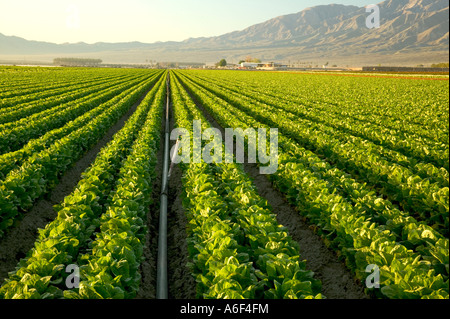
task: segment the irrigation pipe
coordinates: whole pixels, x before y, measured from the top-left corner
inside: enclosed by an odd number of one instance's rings
[[[168,199],[168,185],[169,163],[169,155],[170,129],[169,125],[170,87],[170,75],[168,75],[167,82],[167,91],[166,89],[167,99],[166,109],[165,128],[164,153],[162,178],[161,205],[160,209],[159,226],[158,256],[157,267],[157,276],[156,299],[168,299],[168,285],[167,262],[167,221]]]

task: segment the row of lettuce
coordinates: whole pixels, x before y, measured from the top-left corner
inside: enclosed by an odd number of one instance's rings
[[[388,135],[401,139],[406,143],[411,142],[418,142],[445,148],[449,148],[449,123],[447,106],[449,101],[448,90],[448,78],[434,79],[439,81],[429,81],[425,79],[413,81],[396,78],[391,79],[380,77],[367,78],[358,76],[327,75],[293,74],[247,73],[243,74],[227,72],[216,74],[197,71],[204,80],[225,84],[229,89],[241,88],[241,93],[256,92],[267,98],[283,99],[287,102],[292,102],[305,107],[327,112],[331,115],[344,119],[348,122],[363,123],[377,131],[385,128],[389,129]]]
[[[28,106],[33,103],[34,105],[38,100],[45,101],[51,98],[73,91],[75,89],[89,86],[107,80],[130,75],[130,72],[104,69],[101,73],[94,69],[43,69],[39,70],[23,68],[19,68],[16,72],[3,72],[0,82],[1,86],[0,91],[0,114],[19,108],[19,106]]]
[[[4,145],[7,145],[8,151],[0,156],[0,178],[4,179],[15,167],[19,167],[23,164],[25,160],[33,154],[41,151],[58,140],[80,128],[114,104],[118,102],[134,91],[138,85],[142,83],[137,79],[129,83],[116,84],[111,86],[107,86],[100,91],[94,92],[82,98],[69,103],[67,109],[59,113],[54,113],[50,112],[48,116],[44,116],[40,113],[30,117],[22,119],[17,122],[12,122],[16,128],[8,129],[2,128],[2,135],[5,140]]]
[[[197,297],[211,299],[322,299],[321,284],[300,260],[298,244],[288,235],[286,229],[278,224],[276,217],[265,200],[258,195],[251,181],[237,164],[204,163],[182,163],[183,177],[183,203],[188,219],[188,249],[191,260],[190,267],[197,283]],[[177,75],[172,75],[172,93],[176,126],[189,130],[191,134],[193,120],[202,120],[203,130],[209,127],[208,121],[196,108],[195,103],[180,84]]]
[[[31,139],[37,138],[47,131],[58,128],[95,107],[98,103],[102,103],[117,95],[124,90],[130,88],[143,81],[148,74],[139,73],[115,78],[108,78],[104,80],[89,84],[82,88],[71,87],[71,90],[65,93],[55,93],[47,99],[41,99],[37,98],[31,102],[14,106],[12,111],[0,113],[0,154],[16,151],[21,148]]]
[[[370,265],[376,265],[380,270],[380,279],[381,289],[368,289],[369,293],[381,298],[448,298],[449,244],[442,227],[426,218],[419,220],[410,215],[407,210],[400,210],[390,199],[379,196],[373,188],[351,176],[366,176],[359,171],[350,169],[351,175],[329,163],[308,148],[308,143],[327,144],[328,148],[314,148],[314,150],[322,150],[339,151],[349,149],[331,136],[324,136],[317,130],[310,130],[296,123],[303,123],[301,119],[288,123],[283,120],[289,118],[289,113],[280,117],[280,110],[276,111],[270,104],[257,103],[258,97],[255,93],[253,101],[233,91],[224,89],[218,90],[216,86],[207,80],[203,81],[189,73],[179,72],[179,76],[185,89],[208,110],[222,127],[246,128],[269,127],[280,127],[280,148],[279,169],[271,178],[275,184],[309,221],[318,226],[318,231],[327,244],[338,252],[345,260],[347,265],[363,284],[368,275],[366,271]],[[433,196],[430,205],[446,204],[437,202],[441,199],[432,190],[437,184],[424,183]],[[356,166],[356,159],[342,151],[342,162],[349,161]],[[448,203],[439,211],[434,210],[435,214],[448,218]],[[374,167],[379,164],[366,153],[362,159]],[[318,153],[330,159],[331,153]],[[422,188],[422,195],[429,196]],[[438,195],[441,189],[436,187]]]
[[[254,94],[247,96],[212,83],[196,83],[202,87],[206,87],[213,93],[231,103],[261,122],[280,129],[287,136],[291,137],[307,149],[324,157],[337,167],[351,174],[361,182],[366,182],[374,186],[377,191],[391,201],[398,203],[403,210],[410,212],[417,218],[438,230],[448,238],[449,226],[448,145],[446,150],[442,150],[439,157],[434,158],[437,163],[442,158],[440,166],[435,166],[430,162],[425,162],[425,166],[417,163],[421,158],[411,158],[395,150],[385,147],[345,130],[335,128],[333,122],[327,114],[314,110],[307,112],[312,113],[317,112],[316,119],[312,116],[308,117],[302,113],[304,107],[281,100],[270,99],[264,102],[259,102],[260,95]],[[284,116],[277,116],[281,110]],[[390,140],[390,136],[386,135],[386,140]],[[363,127],[355,124],[354,127]],[[434,173],[429,175],[429,170]],[[339,122],[347,122],[340,119]]]
[[[439,131],[443,138],[426,135],[429,131],[422,126],[407,130],[398,124],[405,120],[395,119],[395,125],[389,125],[387,118],[371,113],[362,113],[361,108],[356,100],[361,98],[353,94],[355,102],[343,108],[337,97],[335,104],[306,101],[292,94],[282,94],[277,91],[268,92],[262,84],[260,88],[249,88],[248,83],[243,84],[241,80],[232,83],[224,82],[216,78],[202,77],[203,81],[211,82],[222,90],[234,92],[264,104],[269,103],[289,115],[301,118],[313,123],[326,124],[315,128],[326,131],[331,127],[336,130],[342,131],[343,135],[337,135],[342,140],[348,135],[352,135],[370,142],[371,148],[393,163],[407,167],[414,173],[424,178],[428,178],[434,182],[438,182],[441,187],[449,187],[448,160],[449,145],[448,140],[448,131],[443,130]],[[441,92],[440,87],[432,91]],[[307,96],[314,101],[314,95]],[[436,120],[430,119],[430,123],[434,124]],[[447,104],[442,100],[443,108]],[[431,125],[432,130],[435,125]]]
[[[136,95],[140,96],[153,83],[153,87],[124,126],[101,151],[94,162],[83,175],[75,190],[57,208],[57,218],[40,231],[34,247],[18,265],[0,289],[0,298],[11,299],[48,299],[63,298],[72,299],[135,298],[140,282],[139,266],[141,262],[150,204],[161,132],[161,120],[165,103],[165,77],[159,72],[155,80],[146,81]],[[67,272],[67,266],[77,267],[76,278],[70,278],[71,273]],[[78,277],[79,283],[73,287],[68,284],[72,280],[74,284]],[[106,126],[95,122],[100,127]]]
[[[113,87],[114,84],[123,83],[127,80],[131,80],[133,76],[129,74],[127,75],[120,75],[105,77],[104,75],[90,78],[89,80],[85,79],[73,84],[68,83],[62,88],[51,90],[41,89],[40,94],[35,93],[31,94],[24,93],[21,97],[23,101],[17,102],[12,107],[4,107],[0,109],[0,123],[3,129],[17,126],[20,122],[15,122],[26,117],[38,118],[39,113],[41,118],[51,113],[50,110],[59,111],[63,110],[68,106],[68,102],[72,102],[89,94],[94,93],[104,88]],[[40,96],[45,93],[44,97]]]
[[[107,92],[108,100],[104,96],[98,100],[94,98],[95,102],[88,102],[90,109],[75,119],[66,118],[66,123],[61,127],[50,131],[43,130],[39,139],[31,140],[21,149],[15,152],[5,154],[0,157],[0,170],[2,179],[0,183],[0,238],[5,231],[14,226],[17,220],[31,209],[36,200],[49,192],[56,184],[61,176],[80,158],[103,137],[110,127],[120,119],[161,77],[161,72],[149,74],[138,82],[133,84],[126,84],[116,91],[115,96]]]

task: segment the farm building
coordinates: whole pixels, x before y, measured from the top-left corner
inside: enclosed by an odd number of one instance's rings
[[[286,69],[289,67],[286,65],[284,65],[280,63],[271,62],[263,63],[258,63],[246,62],[242,62],[240,66],[241,69],[250,69],[269,70],[275,70]]]

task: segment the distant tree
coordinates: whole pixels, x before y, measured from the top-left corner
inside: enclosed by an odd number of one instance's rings
[[[434,68],[449,68],[449,63],[440,63],[436,64],[432,64],[431,67]]]
[[[218,67],[223,67],[227,66],[227,61],[224,59],[220,60],[216,65]]]
[[[74,58],[55,58],[53,62],[55,64],[53,65],[66,66],[97,66],[102,63],[102,59],[94,59]]]

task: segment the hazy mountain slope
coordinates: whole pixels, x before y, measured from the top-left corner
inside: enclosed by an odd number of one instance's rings
[[[367,51],[392,53],[404,49],[427,47],[435,50],[448,49],[449,19],[449,6],[447,0],[391,0],[380,3],[381,21],[381,28],[369,30],[366,26],[366,20],[369,15],[364,8],[339,5],[319,6],[307,9],[299,13],[279,17],[237,32],[230,33],[222,36],[207,39],[191,40],[189,44],[200,47],[213,45],[230,47],[283,46],[294,46],[306,51],[329,51],[335,49],[344,50],[350,54],[356,54]]]
[[[380,9],[381,25],[379,29],[367,29],[366,20],[369,14],[364,8],[332,4],[318,6],[306,9],[298,13],[281,16],[247,28],[219,36],[207,38],[193,38],[180,42],[168,42],[149,44],[137,42],[124,43],[68,44],[56,44],[26,40],[16,37],[11,37],[0,34],[0,55],[90,54],[107,52],[128,59],[142,60],[143,55],[158,60],[200,61],[206,59],[212,61],[218,57],[228,57],[233,58],[247,53],[274,60],[293,59],[321,56],[358,56],[366,54],[389,55],[407,52],[416,54],[434,52],[444,52],[449,50],[449,0],[387,0],[379,4]]]

